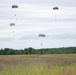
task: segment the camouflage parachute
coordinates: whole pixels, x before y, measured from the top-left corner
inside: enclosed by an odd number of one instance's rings
[[[53,10],[58,10],[60,8],[56,7],[53,7]]]
[[[16,5],[12,5],[12,8],[18,8],[18,6]]]
[[[14,26],[16,24],[14,23],[10,23],[10,26]]]
[[[46,37],[46,35],[44,34],[40,34],[37,36],[42,37]]]

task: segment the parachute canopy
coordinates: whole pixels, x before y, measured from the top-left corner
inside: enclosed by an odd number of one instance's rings
[[[14,26],[16,24],[14,23],[10,23],[10,26]]]
[[[60,8],[56,7],[53,7],[53,10],[58,10]]]
[[[18,6],[16,5],[12,5],[12,8],[18,8]]]
[[[44,34],[40,34],[37,36],[42,37],[46,37],[46,35]]]

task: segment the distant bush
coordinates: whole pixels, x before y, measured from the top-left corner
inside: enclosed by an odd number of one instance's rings
[[[17,50],[8,48],[0,49],[0,55],[13,55],[24,54],[28,55],[26,54],[72,54],[76,53],[76,47],[70,47],[56,48],[51,48],[39,49],[35,49],[31,47],[23,49],[15,49]]]

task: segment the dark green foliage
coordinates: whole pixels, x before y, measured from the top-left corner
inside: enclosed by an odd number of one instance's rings
[[[23,49],[16,49],[16,50],[8,48],[0,49],[0,55],[13,55],[24,54],[28,55],[26,54],[72,54],[76,53],[76,47],[69,47],[57,48],[53,48],[39,49],[35,49],[31,47],[27,48],[26,48],[22,50]]]

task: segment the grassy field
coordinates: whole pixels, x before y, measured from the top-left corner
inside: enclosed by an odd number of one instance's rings
[[[0,55],[0,75],[76,75],[76,54],[58,54],[60,55],[56,54],[51,54],[53,55]]]

